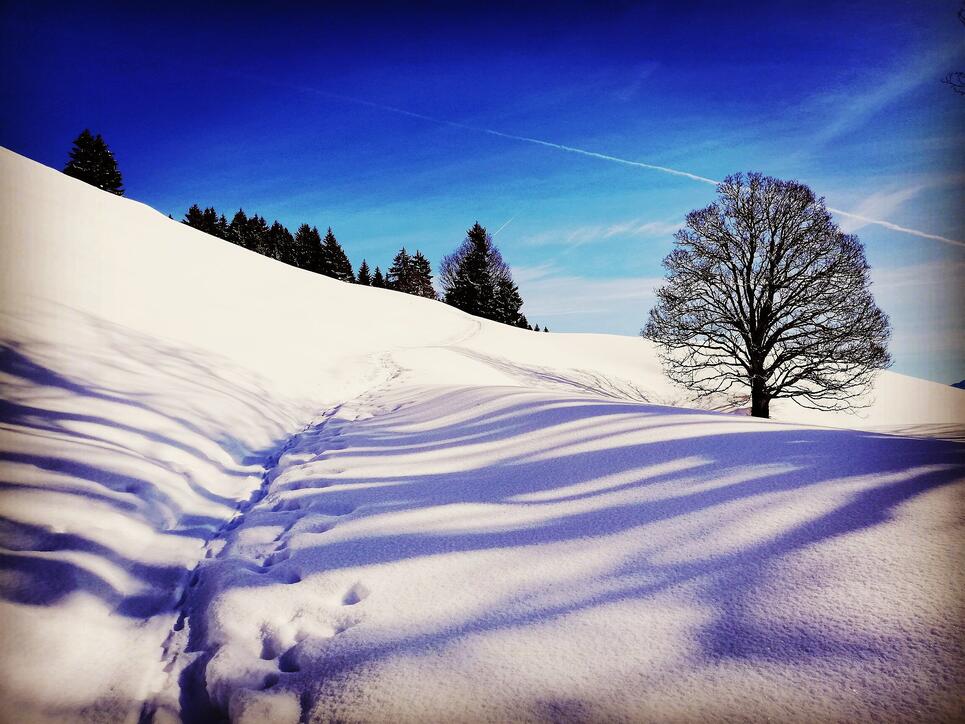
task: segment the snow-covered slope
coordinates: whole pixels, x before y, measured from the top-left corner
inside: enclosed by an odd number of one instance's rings
[[[535,334],[474,319],[436,302],[335,282],[264,259],[3,150],[0,154],[0,380],[3,388],[0,505],[0,717],[14,721],[209,720],[228,715],[237,721],[654,719],[738,716],[792,720],[962,717],[961,444],[807,426],[886,428],[954,436],[965,420],[965,392],[889,373],[881,376],[876,403],[859,418],[777,409],[778,422],[667,407],[685,398],[665,381],[647,341],[603,335]]]

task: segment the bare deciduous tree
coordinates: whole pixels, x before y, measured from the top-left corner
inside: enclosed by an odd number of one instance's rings
[[[750,387],[753,416],[768,417],[770,400],[790,397],[803,406],[826,410],[840,410],[859,406],[877,371],[892,363],[886,347],[890,336],[889,320],[873,301],[863,247],[856,236],[842,233],[823,204],[806,185],[752,173],[731,175],[718,186],[719,201],[687,216],[686,227],[675,234],[676,247],[663,262],[668,274],[667,283],[657,290],[657,303],[642,334],[658,344],[667,375],[703,396]]]
[[[965,72],[958,71],[952,72],[945,76],[943,82],[951,86],[954,91],[961,95],[965,95]],[[965,25],[965,4],[964,2],[958,11],[957,18]]]

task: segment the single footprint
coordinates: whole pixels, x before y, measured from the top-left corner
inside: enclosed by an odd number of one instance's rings
[[[317,522],[308,524],[301,527],[300,532],[311,534],[317,534],[324,533],[336,527],[337,521],[328,520],[328,521]]]
[[[264,560],[263,567],[267,569],[289,559],[291,555],[291,551],[286,548],[285,549],[277,550],[271,554]]]
[[[262,684],[261,689],[264,690],[271,688],[277,684],[280,678],[279,674],[275,673],[271,673],[265,676]]]
[[[278,663],[279,670],[284,673],[294,673],[301,670],[301,666],[296,644],[280,656]]]
[[[370,592],[362,583],[355,583],[344,595],[342,599],[342,605],[349,606],[358,604],[368,596]]]
[[[271,507],[271,512],[286,512],[300,510],[302,506],[298,500],[287,500],[281,499]]]

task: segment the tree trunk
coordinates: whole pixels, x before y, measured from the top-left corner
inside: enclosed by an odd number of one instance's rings
[[[751,381],[751,415],[755,417],[769,418],[769,407],[770,397],[766,392],[763,378],[760,376],[754,376]]]

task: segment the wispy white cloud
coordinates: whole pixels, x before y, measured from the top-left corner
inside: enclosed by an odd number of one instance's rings
[[[573,247],[614,238],[651,237],[669,237],[682,227],[683,222],[649,221],[635,219],[606,224],[598,224],[549,230],[521,238],[519,243],[531,246],[558,246]]]
[[[651,61],[638,65],[631,73],[632,78],[629,83],[623,85],[615,91],[614,95],[618,99],[625,102],[630,100],[637,96],[647,80],[654,74],[659,67],[659,63]]]
[[[907,359],[921,358],[926,366],[936,368],[941,359],[958,359],[957,368],[945,373],[932,372],[929,376],[935,379],[951,375],[956,381],[965,375],[961,360],[965,359],[965,274],[965,260],[943,260],[898,267],[873,267],[871,273],[873,284],[872,289],[879,306],[891,316],[895,332],[891,345],[892,354]]]
[[[897,267],[872,267],[871,274],[875,292],[877,296],[884,292],[890,294],[898,290],[905,290],[912,287],[925,287],[937,293],[960,296],[965,295],[965,261],[959,260],[954,261],[943,260]],[[958,307],[956,311],[962,311]]]
[[[845,90],[832,93],[824,93],[814,99],[814,103],[830,107],[834,110],[810,139],[811,148],[820,147],[848,132],[857,129],[901,97],[925,83],[934,82],[945,74],[961,51],[960,45],[955,44],[938,48],[914,58],[909,62],[903,59],[900,65],[885,69],[876,69],[865,76],[863,91],[852,84]]]
[[[617,309],[634,308],[643,320],[654,300],[654,289],[665,281],[659,277],[628,277],[604,279],[594,279],[568,274],[560,274],[553,264],[544,264],[533,267],[516,267],[513,272],[525,301],[524,313],[533,318],[547,318],[571,315],[590,315],[602,313],[612,313]]]
[[[864,199],[849,213],[837,212],[846,218],[839,223],[842,230],[848,233],[852,233],[872,223],[869,219],[873,217],[879,217],[889,215],[903,204],[918,195],[924,186],[916,185],[892,191],[873,193]]]

